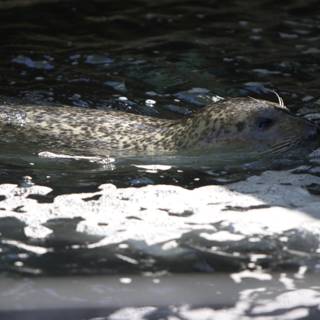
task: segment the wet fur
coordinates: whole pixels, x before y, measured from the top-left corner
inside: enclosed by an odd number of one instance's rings
[[[251,150],[272,149],[272,142],[276,145],[283,141],[292,141],[293,146],[299,138],[303,139],[306,128],[311,125],[304,120],[293,116],[288,113],[280,99],[278,104],[251,98],[233,98],[210,104],[189,118],[177,120],[162,119],[108,110],[96,110],[71,107],[12,105],[0,105],[0,129],[2,142],[19,141],[26,141],[47,150],[73,150],[88,154],[107,156],[112,155],[132,155],[143,154],[150,155],[218,152],[222,148],[236,149],[240,145],[244,152],[251,152]],[[274,114],[281,119],[282,124],[275,136],[269,140],[253,128],[254,116],[261,114]]]

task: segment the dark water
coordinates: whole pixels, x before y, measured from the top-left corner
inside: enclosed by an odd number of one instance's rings
[[[206,0],[194,1],[118,1],[105,1],[63,1],[52,4],[41,3],[33,6],[0,9],[0,95],[17,98],[36,104],[65,104],[80,108],[114,109],[157,117],[180,118],[188,115],[202,107],[215,96],[231,97],[250,96],[276,101],[276,97],[269,90],[277,90],[291,110],[302,114],[320,112],[320,10],[318,1],[247,1],[243,0],[213,1]],[[51,199],[57,194],[93,190],[102,183],[112,183],[120,187],[162,183],[179,185],[189,188],[240,180],[251,172],[239,170],[217,172],[175,168],[156,174],[135,167],[119,166],[114,171],[84,162],[68,161],[35,163],[22,156],[15,158],[1,159],[0,166],[0,183],[17,182],[23,175],[30,175],[37,184],[55,187]],[[78,250],[76,255],[68,244],[89,242],[93,239],[78,238],[69,225],[70,243],[48,240],[42,245],[55,246],[56,250],[45,257],[31,256],[27,263],[31,270],[44,270],[50,274],[64,274],[67,265],[71,273],[126,272],[129,268],[125,265],[123,270],[110,249],[109,258],[103,249],[91,250]],[[192,264],[180,266],[175,260],[171,265],[168,261],[154,263],[146,254],[137,257],[140,262],[136,267],[129,266],[131,271],[162,270],[164,266],[170,270],[205,271]],[[2,228],[3,236],[24,241],[23,226],[13,219],[7,219]],[[226,257],[217,257],[216,270],[240,270],[243,265],[243,260],[228,262]],[[3,246],[5,256],[2,270],[12,270],[15,254],[10,247]],[[64,233],[63,222],[57,221],[56,229]],[[291,263],[282,267],[297,267],[298,263]],[[272,265],[272,261],[265,261],[265,267]],[[11,234],[10,226],[14,226],[15,232]],[[275,243],[270,252],[278,248]]]
[[[253,96],[273,100],[277,98],[267,90],[276,89],[292,110],[314,112],[319,109],[319,37],[320,19],[318,7],[314,2],[287,1],[277,4],[276,11],[272,1],[262,1],[250,4],[245,1],[161,1],[131,1],[121,4],[116,1],[64,1],[52,4],[44,4],[0,10],[0,95],[24,99],[35,104],[66,104],[81,108],[119,109],[130,112],[161,117],[178,118],[187,115],[200,108],[214,96]],[[178,173],[174,170],[161,174],[165,178],[141,172],[133,168],[122,168],[115,172],[88,166],[86,170],[75,162],[63,164],[50,173],[51,165],[29,165],[30,161],[10,161],[1,161],[0,182],[16,182],[23,174],[31,175],[36,182],[60,188],[59,192],[83,191],[93,189],[102,182],[108,181],[120,186],[154,183],[171,183],[191,188],[216,182],[215,178],[203,171]]]

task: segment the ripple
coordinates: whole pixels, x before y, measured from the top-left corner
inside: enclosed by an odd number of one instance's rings
[[[53,65],[49,62],[45,60],[34,60],[31,58],[26,56],[20,55],[15,58],[12,59],[12,62],[19,64],[21,64],[27,66],[28,68],[35,69],[51,70],[54,69],[54,65]]]

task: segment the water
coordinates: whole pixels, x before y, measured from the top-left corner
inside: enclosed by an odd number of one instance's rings
[[[0,46],[1,94],[5,96],[23,98],[35,104],[66,104],[81,108],[117,109],[140,114],[172,118],[180,118],[200,108],[215,96],[253,96],[273,100],[277,98],[267,89],[276,89],[293,111],[315,112],[319,110],[318,90],[319,68],[318,46],[319,16],[310,5],[298,3],[284,4],[274,13],[272,3],[266,2],[249,6],[243,0],[224,4],[213,1],[181,2],[134,2],[120,6],[114,1],[81,4],[71,1],[1,10]],[[55,175],[55,179],[46,181],[47,171],[24,162],[20,164],[21,170],[4,165],[0,182],[16,182],[22,172],[33,176],[36,182],[56,187],[62,184],[66,186],[64,178],[65,168]],[[115,172],[90,170],[74,174],[68,192],[76,191],[81,183],[83,191],[97,187],[100,181],[90,178],[96,174],[105,181],[111,180],[121,187],[131,185],[127,178],[114,181]],[[192,179],[178,178],[167,175],[166,183],[177,184],[189,188],[195,186]],[[214,182],[205,172],[201,172],[199,186]],[[140,175],[131,168],[131,175]],[[71,168],[77,167],[77,163],[72,163]],[[159,179],[155,178],[153,182],[158,183]]]
[[[175,119],[182,118],[201,108],[208,102],[220,96],[227,97],[249,96],[276,101],[276,96],[269,91],[274,89],[281,95],[289,109],[302,115],[316,116],[320,111],[319,83],[320,75],[320,8],[314,1],[263,1],[252,3],[245,1],[134,1],[126,3],[112,1],[69,1],[10,8],[0,3],[0,92],[2,96],[17,98],[32,104],[71,105],[77,108],[117,109],[138,114]],[[73,228],[78,221],[58,219],[50,222],[55,235],[44,240],[34,241],[24,234],[22,223],[13,218],[2,219],[2,239],[12,239],[51,248],[43,258],[4,241],[2,271],[32,274],[60,275],[67,273],[74,274],[159,272],[166,270],[177,272],[205,272],[214,270],[206,264],[206,252],[190,244],[193,253],[186,257],[190,264],[152,258],[145,252],[133,251],[127,248],[121,253],[139,261],[139,265],[123,263],[115,248],[89,250],[84,246],[98,237],[79,235]],[[25,174],[31,176],[36,184],[52,187],[53,191],[40,201],[51,203],[58,194],[96,191],[99,184],[108,183],[121,187],[167,184],[181,186],[189,189],[209,185],[221,185],[242,180],[260,170],[255,168],[234,168],[227,170],[198,169],[173,167],[168,170],[155,172],[139,167],[124,164],[111,168],[80,160],[43,160],[14,153],[17,146],[11,145],[12,157],[0,156],[0,183],[18,183]],[[273,264],[271,260],[282,248],[275,238],[270,237],[270,247],[256,249],[270,256],[259,265],[276,270],[290,268],[297,270],[301,264],[291,251],[288,259],[279,258],[279,264]],[[217,254],[214,266],[215,271],[240,270],[247,266],[245,257],[237,259]],[[14,263],[26,254],[22,269]],[[73,251],[72,245],[84,245],[83,249]],[[223,253],[233,249],[227,245],[221,248]],[[317,166],[312,166],[313,174],[317,176]]]

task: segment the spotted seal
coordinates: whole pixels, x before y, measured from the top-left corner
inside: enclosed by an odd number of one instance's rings
[[[173,156],[177,155],[204,156],[210,157],[225,153],[260,156],[267,155],[276,155],[309,143],[318,137],[318,127],[309,121],[291,114],[284,106],[281,100],[278,104],[267,101],[241,97],[226,99],[209,105],[195,113],[190,117],[177,120],[162,119],[116,111],[97,110],[72,107],[38,106],[22,105],[0,105],[0,142],[4,143],[17,142],[27,143],[30,148],[39,151],[61,151],[71,153],[105,156],[168,155]]]

